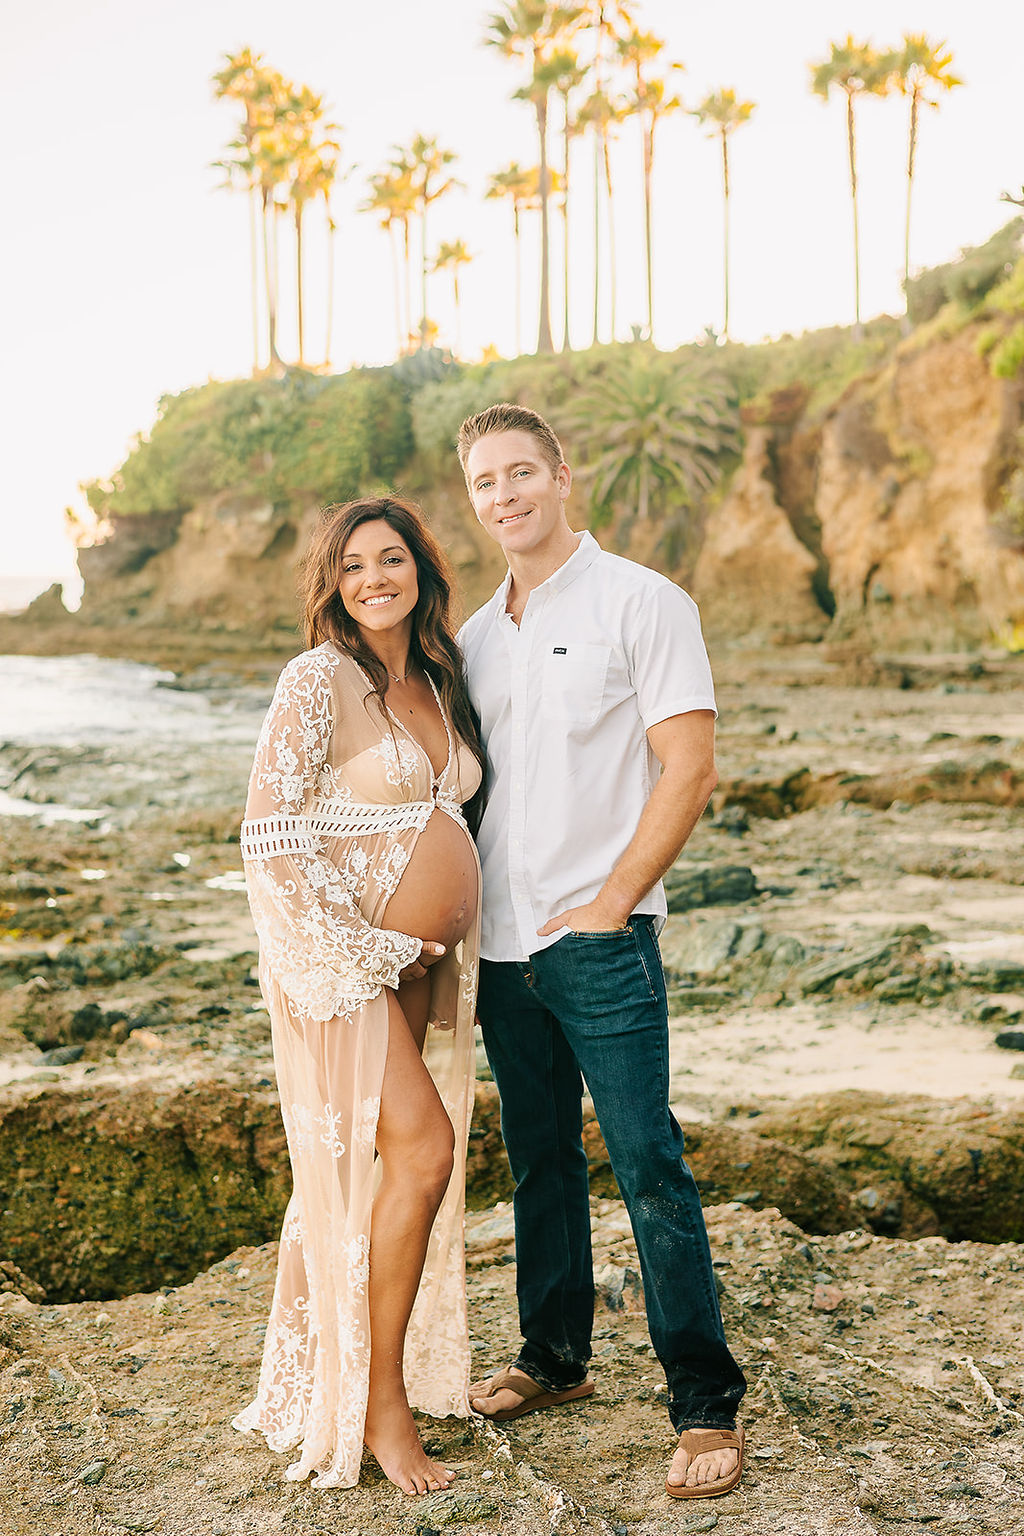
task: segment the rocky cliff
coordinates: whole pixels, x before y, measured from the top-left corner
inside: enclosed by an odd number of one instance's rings
[[[941,648],[982,642],[1024,621],[1024,544],[1007,530],[1002,516],[1024,405],[1022,382],[994,378],[979,350],[979,326],[923,346],[911,338],[880,371],[857,380],[819,421],[809,417],[800,390],[781,391],[766,410],[748,412],[745,456],[726,496],[709,517],[692,584],[712,632],[772,633],[781,638],[860,636],[870,643]]]
[[[672,558],[667,572],[694,591],[713,639],[850,640],[883,649],[951,649],[1006,640],[1014,649],[1024,631],[1024,378],[995,378],[985,353],[985,327],[979,322],[928,340],[920,330],[890,349],[884,364],[855,379],[826,410],[816,406],[808,384],[798,381],[743,406],[744,448],[741,460],[716,502],[689,520],[685,554],[675,556],[656,519],[641,520],[625,505],[599,534],[605,545],[656,565]],[[283,650],[295,642],[298,567],[319,508],[312,494],[276,499],[243,486],[203,496],[172,512],[108,511],[78,550],[86,597],[73,629],[108,635],[95,645],[111,649],[110,631],[129,626],[131,655],[145,652],[145,634],[188,634],[193,647],[207,643],[211,651],[261,641]],[[467,611],[484,599],[499,579],[504,563],[473,517],[451,453],[413,452],[398,476],[400,489],[420,499],[456,568]],[[59,619],[52,594],[28,611],[40,633]],[[587,516],[583,489],[573,495],[578,521]],[[517,392],[536,404],[537,380]],[[570,460],[578,457],[570,434],[565,435]],[[8,634],[5,648],[24,648]],[[367,489],[385,483],[371,474]]]
[[[242,632],[293,631],[297,623],[299,566],[320,509],[315,501],[287,509],[239,490],[204,499],[180,515],[127,515],[110,519],[97,542],[78,549],[78,562],[86,586],[80,618],[87,623],[107,626],[132,619],[145,625],[172,626],[186,620],[207,628]],[[476,606],[496,585],[504,564],[471,515],[460,478],[443,481],[421,498],[433,527],[458,571],[467,607]]]

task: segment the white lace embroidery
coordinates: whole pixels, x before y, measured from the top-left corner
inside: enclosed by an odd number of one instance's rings
[[[318,1117],[316,1123],[321,1128],[320,1141],[334,1159],[340,1159],[347,1149],[341,1137],[340,1127],[343,1117],[342,1110],[334,1111],[329,1101],[324,1107],[324,1114]]]
[[[233,1421],[238,1429],[259,1431],[273,1451],[295,1451],[288,1479],[313,1478],[316,1488],[350,1487],[359,1479],[370,1348],[367,1298],[376,1136],[388,1037],[387,990],[421,949],[419,939],[378,926],[431,813],[438,808],[463,825],[459,803],[476,788],[475,767],[449,738],[448,763],[436,779],[425,751],[368,699],[368,683],[353,664],[326,644],[286,666],[258,742],[242,839],[250,902],[260,942],[260,980],[272,1018],[275,1058],[295,1187],[281,1233],[278,1271],[255,1400]],[[462,1236],[465,1145],[471,1100],[477,930],[431,971],[435,1014],[444,1014],[447,1029],[430,1029],[425,1057],[456,1134],[456,1167],[431,1237],[406,1346],[405,1377],[413,1406],[431,1414],[468,1414],[468,1352]]]
[[[374,1146],[380,1107],[380,1097],[372,1097],[363,1098],[359,1106],[353,1130],[353,1139],[357,1145],[365,1148]]]
[[[282,1117],[285,1124],[287,1140],[293,1158],[301,1157],[312,1151],[315,1143],[314,1118],[312,1108],[307,1103],[293,1103],[288,1105],[282,1104]]]
[[[397,738],[390,736],[384,738],[372,749],[373,755],[379,758],[383,764],[388,783],[395,786],[402,784],[406,776],[412,774],[420,762],[419,754],[415,745],[404,736]]]

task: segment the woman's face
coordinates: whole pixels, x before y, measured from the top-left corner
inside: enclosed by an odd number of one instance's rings
[[[343,554],[340,594],[346,611],[368,636],[386,633],[402,625],[411,626],[411,617],[419,595],[416,564],[412,553],[402,537],[383,520],[373,520],[359,525],[350,537]]]

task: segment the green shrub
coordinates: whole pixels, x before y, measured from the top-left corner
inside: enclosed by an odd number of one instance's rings
[[[222,491],[236,488],[279,504],[312,499],[322,502],[347,499],[394,478],[414,448],[406,396],[387,369],[356,369],[345,375],[322,377],[293,369],[281,379],[213,383],[162,399],[150,437],[138,441],[110,482],[94,482],[85,488],[91,506],[97,513],[142,514],[147,512],[181,510]]]
[[[978,334],[975,344],[975,348],[979,357],[986,358],[999,341],[1003,333],[998,326],[987,326]]]
[[[1020,258],[1007,278],[991,290],[987,297],[985,309],[1011,313],[1024,311],[1024,257]]]
[[[1008,276],[1021,254],[1024,219],[1018,216],[1013,218],[980,247],[964,247],[956,261],[922,271],[906,284],[908,315],[915,325],[932,318],[948,302],[953,301],[966,311],[973,309],[998,284]]]
[[[998,344],[993,350],[990,357],[990,368],[994,377],[1010,379],[1016,377],[1024,364],[1024,322],[1019,322]]]
[[[412,430],[417,452],[436,463],[454,455],[457,432],[463,420],[488,406],[497,398],[492,380],[495,370],[493,365],[482,365],[463,370],[458,376],[424,384],[413,395],[411,403]]]
[[[815,416],[835,402],[853,380],[885,364],[902,339],[899,320],[883,315],[865,324],[858,338],[852,328],[833,327],[750,346],[730,344],[718,349],[690,348],[689,352],[708,358],[730,378],[741,404],[768,411],[772,397],[799,384],[808,391],[807,412]]]

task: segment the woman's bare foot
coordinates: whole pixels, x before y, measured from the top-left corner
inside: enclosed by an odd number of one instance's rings
[[[368,1409],[364,1432],[364,1442],[389,1480],[407,1494],[419,1495],[448,1488],[455,1479],[456,1473],[432,1460],[425,1452],[408,1406],[404,1404],[395,1404],[388,1409]]]

